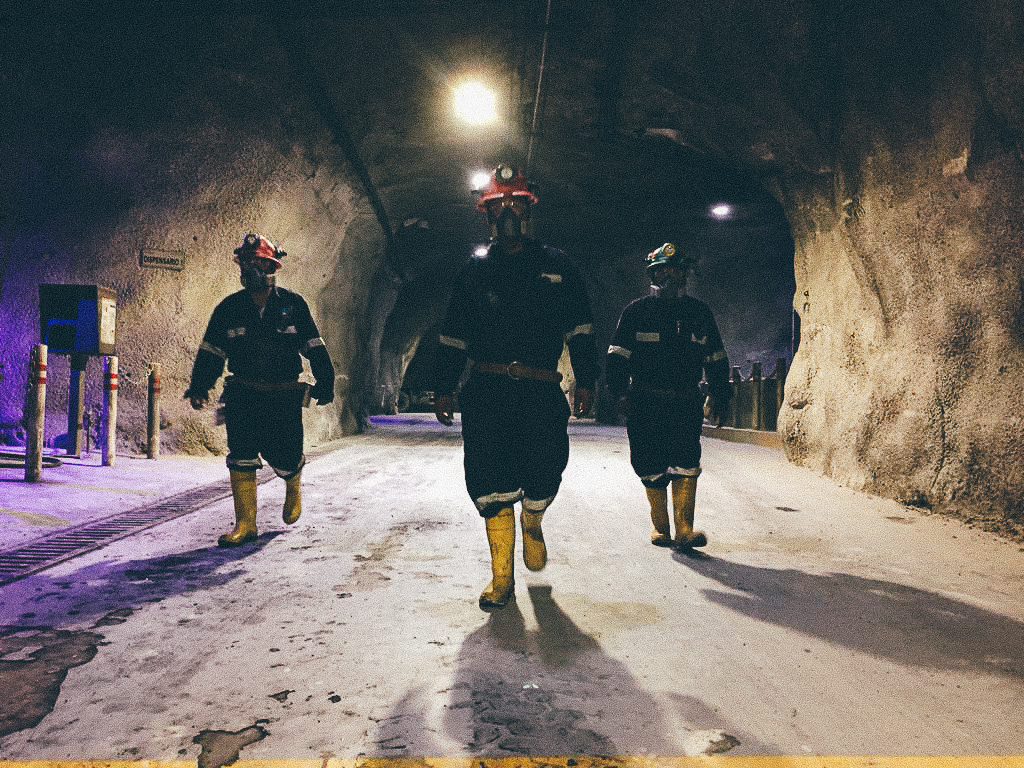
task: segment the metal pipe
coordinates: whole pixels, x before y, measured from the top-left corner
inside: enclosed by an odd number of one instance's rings
[[[84,355],[72,354],[70,358],[70,372],[68,418],[68,455],[78,457],[82,455],[84,446],[85,376],[88,358]]]
[[[537,88],[533,113],[529,144],[526,163],[526,173],[528,178],[531,170],[531,164],[534,141],[536,135],[544,72],[550,22],[551,0],[547,0],[547,5],[541,56],[539,68]]]
[[[160,452],[160,431],[161,363],[151,363],[149,368],[148,385],[148,418],[147,441],[147,456],[151,459],[158,459]]]
[[[28,431],[25,460],[25,481],[38,482],[42,475],[42,456],[44,441],[45,405],[48,347],[44,344],[35,344],[31,354],[29,387],[30,395],[28,400],[30,412],[26,421],[26,427]]]
[[[116,432],[118,392],[118,356],[109,356],[104,358],[103,413],[103,426],[104,438],[102,450],[102,466],[116,466]]]

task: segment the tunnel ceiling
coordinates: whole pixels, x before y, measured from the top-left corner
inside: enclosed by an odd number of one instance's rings
[[[661,39],[646,39],[646,26],[662,12],[658,3],[570,3],[552,0],[549,26],[545,30],[546,2],[529,0],[518,2],[356,4],[343,13],[281,21],[276,34],[306,88],[324,93],[328,122],[347,133],[358,162],[364,164],[392,231],[410,218],[424,219],[459,242],[476,242],[486,235],[481,216],[474,211],[469,179],[472,172],[504,161],[526,166],[541,190],[535,231],[543,239],[574,251],[585,262],[595,249],[618,252],[645,249],[702,227],[708,205],[722,197],[745,204],[748,216],[777,223],[782,213],[764,190],[756,168],[735,155],[732,137],[704,123],[702,113],[714,109],[714,88],[696,86],[692,73],[673,71],[680,41],[666,28]],[[460,124],[450,109],[452,85],[467,77],[482,79],[499,94],[501,118],[493,126],[475,127]],[[654,70],[661,83],[649,79],[650,58],[664,62]],[[672,88],[685,81],[691,92],[679,93]]]

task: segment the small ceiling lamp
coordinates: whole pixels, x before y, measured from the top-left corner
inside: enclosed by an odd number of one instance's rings
[[[721,220],[730,218],[733,212],[733,207],[725,203],[720,203],[713,206],[710,210],[712,217]]]
[[[480,83],[471,81],[464,83],[456,88],[454,92],[454,107],[456,115],[465,122],[472,125],[482,125],[493,122],[497,119],[497,97],[492,90]]]

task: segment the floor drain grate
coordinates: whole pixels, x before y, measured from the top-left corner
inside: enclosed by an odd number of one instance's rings
[[[19,548],[0,553],[0,585],[7,584],[91,551],[164,522],[183,516],[231,495],[230,482],[224,481],[183,492],[146,506],[68,528],[33,541]],[[260,484],[274,478],[274,473],[265,468],[259,475]]]

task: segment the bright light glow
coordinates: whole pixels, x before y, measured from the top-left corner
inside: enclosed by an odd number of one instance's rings
[[[474,251],[474,256],[481,257],[487,255],[488,249],[486,245],[481,245],[476,247]]]
[[[718,219],[725,219],[731,216],[733,210],[731,206],[723,202],[712,207],[710,211],[712,216]]]
[[[490,181],[490,173],[481,170],[474,173],[471,182],[473,190],[480,190]]]
[[[464,121],[473,125],[481,125],[495,121],[497,117],[497,98],[493,91],[478,82],[468,82],[456,87],[454,94],[454,106],[456,114]]]

